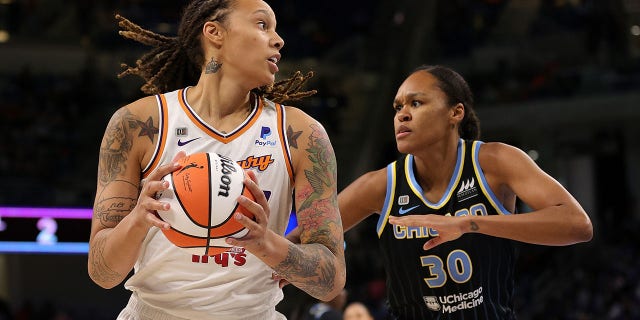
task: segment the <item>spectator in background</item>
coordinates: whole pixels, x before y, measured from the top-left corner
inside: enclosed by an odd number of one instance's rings
[[[347,305],[344,311],[342,320],[374,320],[374,319],[366,305],[362,303],[358,302],[352,302]]]
[[[342,320],[342,311],[346,303],[348,294],[346,289],[343,289],[340,294],[333,299],[329,301],[325,302],[320,301],[314,304],[309,308],[305,317],[305,320]]]

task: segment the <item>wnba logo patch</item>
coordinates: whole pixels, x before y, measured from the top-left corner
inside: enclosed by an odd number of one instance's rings
[[[409,203],[409,199],[410,200],[408,195],[400,195],[402,196],[398,197],[398,205],[405,205]]]
[[[186,137],[188,134],[188,129],[185,127],[179,127],[181,128],[176,128],[176,136],[179,137]]]

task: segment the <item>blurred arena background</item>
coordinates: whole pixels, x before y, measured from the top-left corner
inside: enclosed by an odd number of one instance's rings
[[[593,219],[596,235],[590,243],[567,247],[521,246],[517,275],[516,306],[520,319],[640,319],[640,204],[640,0],[484,0],[308,1],[280,0],[268,1],[278,17],[278,31],[285,40],[280,78],[298,70],[317,73],[307,86],[320,92],[297,105],[323,123],[330,135],[338,158],[340,189],[365,171],[385,166],[396,154],[392,131],[392,99],[405,74],[420,64],[443,64],[454,68],[466,77],[473,89],[485,141],[504,141],[522,148],[575,195]],[[0,207],[43,207],[91,208],[94,195],[98,148],[108,118],[117,108],[141,96],[137,78],[116,79],[121,62],[133,63],[144,48],[118,36],[114,13],[119,13],[148,29],[174,36],[182,1],[121,0],[117,1],[0,0]],[[0,319],[113,319],[129,298],[122,285],[107,291],[91,283],[86,273],[86,254],[18,253],[0,253]],[[376,253],[374,219],[346,233],[349,301],[364,301],[381,319],[384,296],[384,274]],[[289,285],[279,309],[293,319],[310,299]],[[75,224],[72,230],[59,230],[59,237],[88,241],[89,222]],[[10,241],[10,231],[36,229],[35,224],[18,226],[0,222],[0,241]]]

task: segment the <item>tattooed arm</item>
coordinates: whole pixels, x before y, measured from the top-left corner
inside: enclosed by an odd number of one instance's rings
[[[97,186],[91,230],[88,260],[88,274],[94,282],[104,288],[111,288],[122,282],[132,269],[140,250],[142,242],[151,226],[168,227],[163,222],[153,215],[152,211],[160,209],[162,204],[150,197],[156,192],[166,188],[158,179],[175,168],[170,165],[163,166],[149,176],[144,186],[140,186],[140,175],[142,164],[150,153],[146,150],[153,150],[158,131],[154,119],[157,115],[147,114],[143,110],[155,110],[155,100],[151,98],[145,98],[118,110],[112,117],[106,129],[101,143],[98,168]]]
[[[300,245],[289,244],[286,258],[275,267],[276,271],[290,282],[313,296],[322,297],[329,294],[331,298],[338,294],[344,286],[345,277],[344,247],[343,232],[337,200],[337,166],[334,152],[328,136],[323,127],[315,121],[290,122],[287,130],[290,145],[294,158],[296,214],[300,230]]]
[[[257,256],[288,282],[303,290],[312,296],[321,300],[328,301],[340,293],[344,286],[346,276],[343,233],[337,201],[336,162],[335,155],[327,134],[320,124],[298,109],[288,107],[287,112],[288,137],[294,169],[294,183],[296,210],[299,227],[301,231],[299,244],[295,244],[267,229],[264,220],[269,215],[252,209],[258,221],[254,222],[240,215],[236,217],[251,231],[244,239],[227,239],[229,243],[242,246]],[[246,183],[262,207],[266,207],[266,200],[255,183]],[[241,199],[240,203],[248,208],[258,206]],[[255,178],[254,174],[249,170],[250,177]]]

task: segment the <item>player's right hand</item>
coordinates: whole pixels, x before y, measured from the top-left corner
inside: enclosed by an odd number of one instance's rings
[[[173,159],[170,163],[160,166],[140,182],[140,192],[136,206],[133,211],[142,216],[144,223],[150,226],[155,226],[162,229],[170,229],[170,224],[160,219],[157,213],[158,210],[169,211],[170,204],[156,199],[156,195],[160,192],[165,190],[169,187],[169,183],[163,179],[164,176],[173,172],[181,168],[179,160],[187,156],[184,151],[180,151]]]

